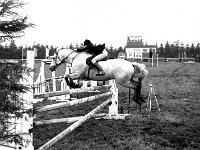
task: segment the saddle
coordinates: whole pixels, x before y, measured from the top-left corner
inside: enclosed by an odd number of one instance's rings
[[[92,56],[87,58],[86,61],[87,66],[88,64],[88,70],[87,77],[88,81],[90,78],[89,77],[91,69],[96,69],[96,68],[92,62],[90,61],[96,56],[94,55]],[[108,58],[107,57],[105,58],[99,61],[106,61]]]
[[[90,61],[96,56],[92,55],[94,56],[89,57],[86,59],[86,63],[89,67],[94,68],[93,63]],[[106,58],[108,57],[104,58],[101,60],[99,61],[105,61],[109,58]]]

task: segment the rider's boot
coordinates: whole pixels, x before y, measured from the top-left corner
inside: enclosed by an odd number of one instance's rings
[[[96,62],[96,63],[93,64],[97,70],[99,72],[95,75],[100,76],[105,75],[105,73],[100,65]]]

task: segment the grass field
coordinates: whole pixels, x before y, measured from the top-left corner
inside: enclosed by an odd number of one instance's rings
[[[51,147],[50,150],[62,150],[66,149],[77,150],[126,150],[152,150],[156,149],[161,150],[174,150],[178,149],[191,150],[200,150],[200,63],[193,64],[175,63],[171,63],[159,64],[160,67],[148,68],[149,74],[145,80],[144,78],[142,91],[144,96],[148,96],[149,84],[153,84],[161,110],[159,113],[154,102],[152,112],[150,116],[146,110],[146,102],[142,107],[142,114],[139,114],[138,106],[132,101],[131,104],[131,115],[124,120],[99,120],[91,119],[76,129],[71,133]],[[37,119],[48,119],[84,115],[103,102],[106,98],[90,102],[74,107],[60,108],[60,109],[49,111],[38,115]],[[59,123],[59,124],[39,126],[34,128],[34,144],[35,150],[69,126],[69,124]],[[126,114],[128,107],[128,89],[118,86],[119,90],[119,107],[123,106],[123,109]],[[78,94],[78,97],[87,97],[88,93]],[[42,103],[38,103],[37,106],[45,105],[48,101]],[[103,112],[108,111],[105,108]]]

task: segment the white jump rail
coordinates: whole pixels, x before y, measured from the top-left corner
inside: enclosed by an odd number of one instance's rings
[[[34,94],[34,98],[47,98],[57,96],[68,94],[79,93],[89,91],[93,91],[103,89],[109,88],[112,86],[110,85],[105,85],[101,86],[97,86],[89,87],[74,89],[67,90],[65,91],[60,91],[50,92],[46,93],[48,92]]]
[[[118,90],[116,89],[116,85],[114,80],[111,80],[109,81],[110,85],[105,87],[110,87],[110,89],[108,92],[80,99],[62,103],[54,104],[46,106],[43,108],[38,109],[39,112],[68,106],[82,103],[87,101],[91,101],[97,99],[108,96],[108,99],[85,116],[73,117],[69,118],[53,119],[49,120],[39,121],[34,122],[36,125],[47,124],[62,122],[66,122],[67,123],[72,122],[76,122],[55,137],[49,141],[37,150],[43,150],[47,149],[53,145],[69,133],[73,131],[73,130],[92,117],[98,117],[105,116],[106,119],[123,119],[126,117],[118,115]],[[107,114],[94,114],[103,108],[110,103],[109,108],[109,113]],[[94,87],[93,89],[97,88],[100,89],[100,87],[96,86],[98,87]],[[70,92],[75,92],[76,90],[72,91]],[[77,90],[80,91],[81,91],[81,89]]]
[[[97,95],[92,96],[79,99],[71,101],[58,103],[45,106],[45,107],[35,110],[39,112],[50,110],[59,108],[64,107],[70,106],[83,103],[86,102],[92,101],[105,96],[111,96],[112,94],[112,92],[107,92],[105,93],[104,93]]]
[[[74,117],[64,118],[54,119],[46,120],[34,121],[34,124],[37,125],[51,124],[58,123],[64,123],[62,122],[67,123],[72,123],[77,121],[78,120],[83,118],[85,116],[77,116],[79,117]],[[92,117],[99,118],[100,118],[107,115],[106,113],[101,113],[103,114],[94,114],[94,116]]]
[[[37,150],[45,150],[52,146],[53,145],[60,140],[69,133],[71,132],[78,127],[83,123],[88,120],[93,116],[94,116],[95,113],[99,111],[107,105],[108,105],[108,104],[111,100],[111,98],[108,99],[100,105],[86,115],[82,118],[77,121],[62,132],[46,143],[41,147]]]

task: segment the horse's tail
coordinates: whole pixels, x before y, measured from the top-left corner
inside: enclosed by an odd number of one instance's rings
[[[146,68],[146,65],[145,64],[141,64],[136,62],[132,62],[132,63],[133,66],[137,66],[141,73],[140,79],[141,78],[142,79],[147,76],[148,72]]]
[[[145,101],[143,97],[141,97],[141,90],[142,84],[142,80],[147,76],[148,72],[145,65],[143,64],[138,63],[134,62],[132,62],[132,64],[135,68],[135,72],[137,77],[138,77],[139,86],[135,89],[136,93],[135,97],[136,96],[135,102],[139,104],[140,106],[140,113],[141,111],[141,107],[142,103],[146,102]]]

